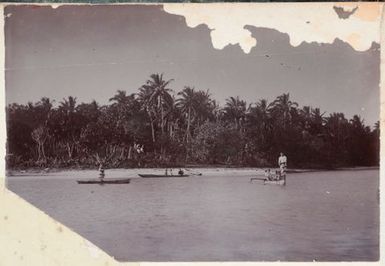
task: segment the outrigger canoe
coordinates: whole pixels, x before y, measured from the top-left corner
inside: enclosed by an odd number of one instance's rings
[[[190,176],[185,174],[183,175],[172,175],[156,174],[138,174],[140,177],[145,178],[166,178],[183,177],[188,177]]]
[[[256,178],[251,178],[250,181],[251,182],[254,180],[260,180],[264,182],[264,185],[268,184],[275,185],[286,185],[286,178],[287,177],[283,176],[283,179],[275,180],[270,180],[266,178],[262,178],[254,177]]]
[[[77,180],[77,183],[80,184],[126,184],[130,183],[130,178],[121,179],[121,178],[119,179],[97,179],[81,180]]]
[[[264,185],[268,184],[275,185],[286,185],[286,181],[285,179],[275,180],[269,180],[265,179],[264,181]]]

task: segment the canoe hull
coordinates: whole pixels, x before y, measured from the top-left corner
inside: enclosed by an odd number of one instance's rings
[[[164,175],[150,174],[138,174],[140,177],[145,178],[172,178],[185,177],[189,177],[189,175],[166,175],[168,176]]]
[[[77,183],[80,184],[128,184],[130,183],[130,179],[91,179],[89,180],[77,180]]]

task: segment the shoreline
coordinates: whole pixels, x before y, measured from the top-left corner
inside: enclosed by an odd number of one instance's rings
[[[6,176],[35,175],[39,175],[44,174],[65,172],[78,171],[98,171],[98,168],[72,167],[67,168],[63,167],[64,168],[47,168],[43,169],[39,168],[13,169],[6,169]],[[214,165],[201,165],[203,166],[193,165],[195,166],[183,167],[180,168],[187,170],[185,171],[193,173],[197,171],[203,171],[207,170],[208,172],[229,171],[260,171],[262,172],[266,169],[278,169],[278,167],[273,168],[271,167],[243,167],[231,166],[233,167]],[[296,168],[290,168],[286,170],[288,174],[298,173],[302,173],[330,171],[351,171],[374,170],[379,170],[380,166],[356,166],[354,167],[340,167],[331,169],[329,168],[308,168],[304,169]],[[152,171],[158,172],[163,171],[167,167],[147,167],[145,168],[106,168],[105,171],[135,171],[139,172]],[[179,167],[174,167],[172,168],[168,167],[168,169],[179,169]],[[201,172],[203,176],[206,173]]]

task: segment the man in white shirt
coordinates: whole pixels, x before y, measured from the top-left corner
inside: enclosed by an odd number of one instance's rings
[[[278,159],[278,164],[280,168],[281,172],[281,174],[284,174],[286,170],[287,164],[287,158],[281,151],[280,156]]]

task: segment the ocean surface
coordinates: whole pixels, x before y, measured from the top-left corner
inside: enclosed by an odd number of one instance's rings
[[[250,181],[257,171],[251,169],[241,170],[200,170],[204,175],[181,178],[136,178],[137,173],[150,173],[156,170],[141,169],[137,170],[106,170],[106,177],[134,177],[130,184],[110,185],[79,185],[75,180],[97,177],[97,171],[68,171],[43,174],[26,174],[7,177],[7,187],[54,218],[86,238],[120,261],[333,261],[375,261],[379,259],[379,170],[359,170],[312,172],[287,174],[287,186],[263,185],[263,181]]]

